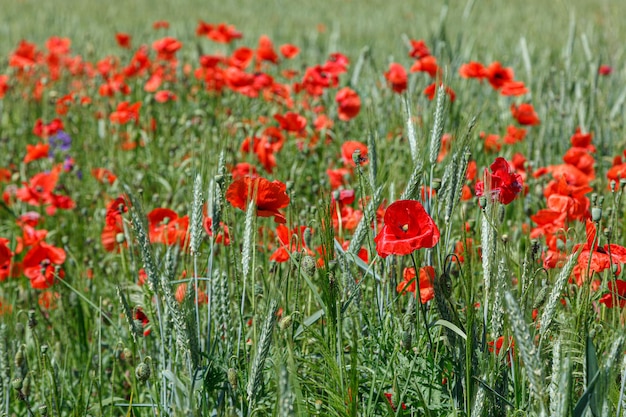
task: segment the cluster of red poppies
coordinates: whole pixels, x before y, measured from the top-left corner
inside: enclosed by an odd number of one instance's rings
[[[302,71],[278,66],[299,56],[299,47],[287,43],[276,49],[270,37],[261,36],[254,48],[243,46],[229,48],[229,53],[200,54],[195,67],[177,59],[184,43],[168,35],[136,48],[124,63],[121,57],[111,55],[91,63],[72,53],[70,39],[51,37],[43,50],[23,40],[9,56],[10,75],[0,75],[0,99],[12,92],[26,100],[42,101],[46,93],[53,100],[56,117],[48,122],[38,118],[32,131],[38,142],[27,145],[22,164],[30,166],[37,160],[47,167],[24,179],[16,165],[0,169],[0,182],[7,182],[2,196],[6,207],[41,207],[50,217],[58,210],[71,210],[77,205],[60,183],[61,176],[73,171],[79,174],[69,153],[71,139],[64,129],[76,107],[88,109],[102,123],[109,122],[112,136],[121,141],[120,148],[128,150],[144,144],[132,138],[132,130],[155,131],[158,121],[141,113],[153,101],[159,106],[180,98],[169,89],[184,80],[191,87],[185,89],[186,99],[195,100],[199,94],[243,96],[272,104],[271,115],[239,121],[248,131],[238,147],[237,161],[230,168],[232,179],[225,196],[230,205],[245,212],[253,201],[257,216],[273,218],[277,226],[270,232],[276,244],[269,260],[285,263],[294,252],[321,253],[323,248],[309,248],[305,235],[314,231],[303,225],[290,225],[285,210],[291,202],[284,182],[261,177],[260,169],[270,176],[280,164],[281,152],[292,144],[302,153],[319,145],[337,143],[336,123],[348,123],[361,113],[361,97],[352,87],[341,87],[351,61],[343,54],[331,53],[324,63],[307,66]],[[535,178],[551,173],[552,179],[545,187],[546,206],[530,218],[536,223],[530,237],[544,237],[548,246],[543,265],[554,268],[564,257],[559,233],[575,222],[588,221],[590,181],[595,177],[592,134],[577,132],[562,164],[534,170]],[[36,230],[40,220],[20,217],[18,223],[24,234],[15,246],[10,239],[0,238],[0,279],[25,274],[35,288],[46,288],[63,275],[64,250],[45,242],[46,230]],[[400,200],[377,209],[376,251],[380,257],[408,255],[419,249],[435,247],[439,240],[439,228],[418,200]],[[350,235],[361,219],[368,196],[357,200],[351,186],[357,169],[367,165],[368,149],[364,143],[346,137],[326,172],[330,191],[332,223],[339,241],[347,247]],[[507,205],[525,191],[527,163],[523,155],[516,153],[510,162],[498,156],[478,179],[476,161],[470,161],[461,199],[472,199],[471,185],[475,182],[475,194]],[[503,97],[519,97],[529,93],[525,84],[515,78],[513,69],[496,62],[486,65],[473,61],[460,66],[458,76],[486,83]],[[189,218],[165,206],[148,212],[149,238],[152,243],[188,247]],[[542,123],[531,103],[518,102],[510,104],[512,122],[504,135],[481,133],[484,150],[496,152],[525,140],[529,127]],[[128,246],[126,224],[127,200],[122,195],[108,202],[100,242],[106,251],[117,252]],[[431,100],[442,78],[442,68],[423,40],[409,40],[410,73],[423,73],[435,80],[422,92]],[[588,241],[581,256],[581,264],[591,257],[592,272],[600,272],[621,261],[622,248],[610,242],[601,247]],[[421,301],[432,299],[435,270],[431,265],[405,270],[398,292],[414,292],[418,275]],[[219,44],[231,44],[243,36],[233,25],[199,22],[195,35]],[[408,73],[402,64],[393,62],[384,74],[391,92],[402,93],[408,89]],[[229,227],[221,221],[217,228],[204,210],[203,229],[219,244],[230,245]],[[89,171],[104,186],[113,187],[118,178],[109,168],[94,166]],[[625,165],[618,156],[607,176],[616,182],[626,175]],[[437,162],[445,160],[454,140],[454,136],[445,133]],[[120,48],[132,49],[132,35],[118,32],[115,38]],[[141,88],[150,100],[131,101],[129,95]],[[434,197],[435,191],[423,187],[423,200]],[[452,102],[457,96],[449,86],[444,87]],[[362,248],[358,256],[367,261],[371,254]],[[155,29],[167,29],[167,22],[156,22]],[[576,271],[577,280],[585,280],[584,272]],[[331,97],[330,111],[325,105],[325,96]],[[65,94],[51,94],[53,87]],[[66,75],[73,82],[63,84]]]

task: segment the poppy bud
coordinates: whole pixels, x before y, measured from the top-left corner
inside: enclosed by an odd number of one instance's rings
[[[123,233],[117,233],[115,237],[116,243],[121,244],[125,241],[125,237]]]
[[[301,260],[301,268],[304,274],[308,277],[313,277],[315,274],[316,266],[316,262],[314,257],[310,256],[304,256]]]
[[[482,196],[480,197],[479,198],[479,204],[480,208],[484,210],[485,209],[487,204],[487,200],[486,197]]]
[[[24,365],[25,357],[25,353],[24,351],[25,347],[22,343],[19,348],[15,355],[14,360],[14,361],[16,368],[20,368]]]
[[[23,380],[21,391],[24,396],[24,397],[28,397],[30,395],[31,381],[30,375],[26,375],[26,376]]]
[[[150,368],[151,358],[148,356],[144,358],[143,362],[139,364],[136,368],[135,373],[136,376],[139,381],[144,382],[146,381],[150,378],[151,374],[151,370]]]
[[[500,223],[502,223],[504,219],[505,215],[505,207],[501,205],[501,206],[498,207],[498,218]]]
[[[237,375],[237,371],[233,368],[229,368],[227,371],[227,377],[228,381],[233,389],[234,390],[236,390],[238,385]]]
[[[40,351],[42,355],[46,355],[49,348],[50,347],[46,344],[42,344],[40,348]]]
[[[12,382],[12,387],[17,391],[21,391],[23,386],[23,382],[22,378],[14,378]]]

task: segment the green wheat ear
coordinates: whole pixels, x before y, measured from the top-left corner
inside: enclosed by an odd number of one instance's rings
[[[542,415],[545,414],[545,406],[543,402],[544,392],[544,379],[542,363],[539,357],[539,352],[533,341],[527,324],[517,302],[510,291],[506,291],[504,295],[507,317],[516,342],[516,347],[522,360],[529,386],[532,395],[538,402]]]
[[[434,116],[434,123],[432,129],[430,141],[429,163],[432,167],[436,162],[441,147],[444,125],[443,115],[445,104],[445,100],[446,92],[442,83],[437,90],[437,98]]]
[[[193,255],[197,254],[201,242],[203,237],[202,216],[203,199],[202,192],[202,180],[200,175],[198,174],[194,180],[193,193],[193,200],[191,209],[190,224],[190,250]]]
[[[263,381],[263,373],[265,361],[269,355],[273,330],[277,319],[276,314],[278,303],[274,298],[270,303],[257,345],[257,351],[252,365],[246,390],[249,409],[249,416],[253,409]]]

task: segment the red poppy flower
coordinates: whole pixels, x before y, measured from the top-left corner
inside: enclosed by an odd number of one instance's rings
[[[117,44],[122,48],[130,49],[131,45],[131,37],[129,34],[120,32],[115,34]]]
[[[295,57],[299,54],[300,50],[297,46],[290,44],[283,44],[279,48],[282,55],[287,59],[291,59]]]
[[[53,192],[59,178],[59,174],[62,168],[60,166],[56,166],[53,170],[36,174],[30,179],[28,183],[24,183],[24,186],[20,188],[16,191],[16,196],[19,200],[31,205],[38,206],[44,204],[50,204],[53,200]]]
[[[608,281],[608,286],[609,292],[600,298],[599,302],[610,308],[617,306],[623,309],[626,305],[626,281],[619,279],[615,281],[615,286],[612,281]]]
[[[238,69],[243,70],[247,68],[251,62],[254,56],[254,52],[251,48],[245,47],[240,47],[233,52],[228,59],[228,65],[234,67]]]
[[[223,231],[223,234],[221,231],[217,233],[217,235],[215,239],[215,243],[219,244],[223,243],[226,247],[230,245],[230,237],[229,230],[228,226],[224,223],[220,221],[219,226]],[[212,219],[209,217],[204,217],[203,224],[204,229],[208,236],[212,237],[213,235]]]
[[[154,30],[163,29],[168,29],[170,25],[168,21],[162,20],[158,20],[160,21],[155,21],[152,26]]]
[[[522,142],[526,135],[526,129],[521,128],[517,128],[517,127],[513,125],[509,125],[507,128],[507,133],[503,139],[506,144],[514,144],[520,142]]]
[[[491,152],[497,152],[501,150],[502,144],[499,135],[495,134],[488,134],[484,132],[480,132],[479,137],[484,140],[484,150]]]
[[[528,90],[523,82],[519,81],[508,81],[510,82],[505,82],[502,86],[499,93],[503,96],[520,96],[528,93]]]
[[[327,173],[331,187],[333,190],[338,188],[343,185],[346,185],[351,174],[350,170],[346,168],[339,168],[335,169],[327,169],[326,173]]]
[[[439,69],[437,63],[437,59],[433,56],[426,56],[421,58],[414,62],[410,69],[410,72],[424,72],[428,73],[431,77],[435,77]]]
[[[274,119],[279,123],[282,129],[288,132],[292,132],[298,135],[303,135],[307,123],[307,119],[299,114],[294,112],[288,112],[283,115],[277,114],[274,115]]]
[[[9,277],[10,273],[11,265],[13,254],[11,250],[9,249],[8,244],[9,243],[8,239],[0,238],[0,282],[5,281]]]
[[[109,170],[105,168],[94,168],[91,170],[91,174],[99,183],[103,184],[107,181],[112,186],[118,177]]]
[[[178,243],[181,247],[187,244],[186,240],[189,221],[188,216],[179,217],[175,211],[167,208],[156,208],[147,214],[148,222],[149,236],[150,242],[156,242],[171,245]]]
[[[417,59],[425,57],[431,55],[430,51],[426,44],[423,40],[415,40],[411,39],[410,42],[411,46],[411,50],[408,55],[413,58],[417,58]]]
[[[24,258],[23,263],[24,275],[31,280],[31,286],[36,289],[45,289],[50,287],[54,282],[55,277],[63,278],[64,272],[60,267],[64,262],[66,258],[66,252],[61,248],[57,248],[42,241],[28,251]]]
[[[37,46],[24,40],[22,40],[14,52],[10,55],[9,60],[9,67],[16,67],[22,69],[33,66],[36,62],[42,58],[42,53],[39,51],[37,51]]]
[[[120,248],[120,244],[117,239],[118,234],[124,234],[123,219],[122,215],[128,211],[127,203],[124,196],[119,196],[108,204],[105,217],[105,224],[101,233],[101,242],[105,250],[109,252],[117,252]],[[126,246],[128,242],[123,242],[122,245]]]
[[[237,180],[247,176],[253,178],[258,176],[256,167],[246,162],[242,162],[237,164],[231,169],[231,173],[233,177],[233,180]]]
[[[361,105],[361,100],[359,96],[355,91],[348,87],[345,87],[338,91],[335,99],[338,104],[338,116],[340,120],[344,121],[348,121],[357,116],[360,111]]]
[[[278,56],[275,50],[272,42],[270,38],[265,35],[261,35],[259,39],[257,48],[256,53],[256,57],[257,63],[264,61],[270,62],[274,64],[278,63]]]
[[[491,85],[494,89],[498,90],[504,86],[505,84],[514,80],[514,73],[512,68],[509,67],[503,68],[500,63],[496,61],[491,64],[485,68],[485,75]]]
[[[433,220],[418,201],[412,200],[398,200],[390,205],[385,212],[384,217],[384,225],[379,234],[375,237],[376,249],[378,254],[384,258],[390,255],[407,255],[418,249],[425,248],[432,248],[438,243],[440,236],[439,230]]]
[[[0,99],[3,99],[6,93],[9,89],[9,76],[7,75],[0,75]]]
[[[298,252],[303,250],[312,256],[313,252],[309,249],[308,249],[304,240],[304,232],[307,228],[307,226],[300,226],[296,227],[292,230],[289,230],[285,225],[281,224],[276,227],[276,234],[281,246],[275,251],[274,251],[270,257],[270,261],[281,263],[288,261],[290,258],[291,253]],[[297,239],[293,237],[297,235]]]
[[[539,125],[540,121],[532,105],[527,103],[523,103],[518,106],[513,104],[510,109],[513,116],[521,125]]]
[[[364,144],[355,140],[348,140],[341,145],[341,159],[346,166],[351,167],[356,167],[356,163],[354,159],[354,152],[359,151],[360,165],[365,165],[367,162],[367,145]]]
[[[50,145],[47,143],[38,143],[34,145],[26,145],[27,152],[23,160],[24,163],[28,163],[36,160],[41,159],[48,157]]]
[[[216,42],[221,43],[229,43],[235,39],[239,39],[242,37],[242,33],[236,30],[235,26],[222,23],[215,25],[200,21],[196,30],[196,34],[199,36],[205,36],[210,39]]]
[[[155,101],[160,103],[164,103],[169,101],[173,101],[177,100],[177,98],[176,94],[175,94],[169,90],[161,90],[155,93]]]
[[[275,223],[286,223],[286,217],[277,210],[285,207],[289,204],[290,199],[286,192],[286,185],[277,180],[271,182],[263,177],[244,177],[231,183],[226,193],[226,198],[233,206],[246,212],[248,203],[253,197],[257,210],[257,216],[264,217],[274,217]]]
[[[142,103],[141,102],[137,102],[131,105],[128,101],[124,101],[119,103],[116,109],[116,111],[112,112],[109,118],[112,123],[125,124],[132,120],[137,121],[139,120],[139,111],[141,107]]]
[[[12,175],[10,170],[5,168],[0,168],[0,182],[10,182]]]
[[[176,39],[172,37],[164,37],[164,38],[157,40],[152,43],[152,47],[157,53],[157,59],[168,61],[175,59],[175,55],[178,50],[182,47],[182,43]]]
[[[143,331],[143,336],[145,337],[149,336],[151,332],[151,328],[150,321],[148,317],[144,312],[141,307],[136,307],[134,310],[133,315],[133,319],[141,324]]]
[[[485,180],[487,183],[487,190],[483,181],[478,181],[476,185],[476,196],[482,196],[486,191],[495,199],[506,205],[513,201],[523,188],[523,181],[520,174],[515,172],[504,158],[498,157],[490,167],[491,173],[485,169]]]
[[[43,138],[47,138],[56,134],[60,131],[64,129],[64,124],[59,118],[55,118],[50,122],[46,124],[43,123],[42,119],[37,119],[33,128],[33,133],[37,136]]]
[[[384,75],[391,87],[393,91],[397,93],[401,93],[406,90],[408,81],[407,73],[404,67],[400,64],[394,62],[390,64],[389,69]]]
[[[473,78],[482,79],[487,76],[484,65],[478,62],[473,61],[462,65],[459,69],[459,73],[462,78]]]
[[[613,69],[611,66],[607,65],[600,65],[598,69],[598,74],[604,76],[610,75],[613,71]]]
[[[419,269],[419,281],[420,297],[421,303],[425,303],[434,298],[434,290],[433,283],[435,279],[435,269],[431,266],[424,266]],[[405,268],[403,272],[403,281],[398,284],[396,289],[398,293],[403,294],[408,292],[415,293],[417,286],[415,268]]]

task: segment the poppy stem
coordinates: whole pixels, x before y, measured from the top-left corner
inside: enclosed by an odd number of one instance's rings
[[[410,255],[416,274],[416,279],[417,289],[415,295],[420,306],[420,311],[422,312],[423,320],[427,335],[429,343],[429,347],[431,348],[434,346],[432,340],[427,319],[426,312],[426,308],[425,304],[421,301],[421,292],[419,274],[419,269],[415,260],[414,251]]]

